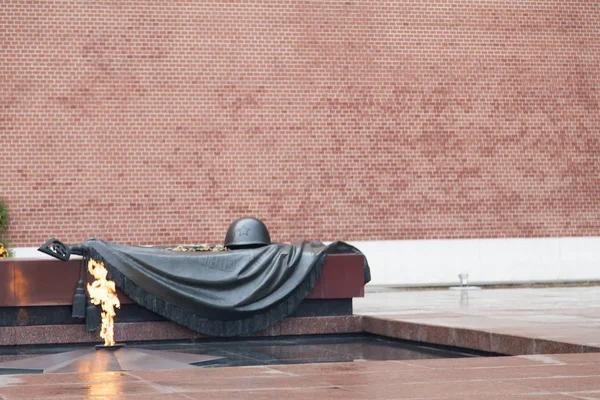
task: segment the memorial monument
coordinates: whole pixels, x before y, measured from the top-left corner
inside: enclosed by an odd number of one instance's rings
[[[157,314],[205,335],[222,337],[245,336],[267,328],[293,313],[302,301],[310,292],[321,275],[325,258],[328,254],[361,254],[359,250],[343,242],[334,242],[328,245],[301,240],[289,244],[272,242],[267,228],[263,222],[255,218],[246,217],[234,221],[227,231],[223,246],[202,246],[152,247],[124,246],[96,239],[69,246],[56,239],[51,239],[38,250],[64,261],[69,260],[71,254],[82,255],[82,268],[93,261],[94,265],[102,264],[106,269],[107,279],[114,282],[118,288],[136,303]],[[81,295],[73,306],[74,316],[79,316],[83,301]],[[369,264],[364,260],[364,284],[370,280]],[[93,313],[94,308],[86,307],[86,313]],[[97,328],[92,324],[88,324],[88,329]]]

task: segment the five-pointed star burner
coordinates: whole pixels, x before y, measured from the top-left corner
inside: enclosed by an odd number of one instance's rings
[[[151,350],[136,348],[123,348],[113,351],[96,350],[92,347],[83,349],[7,362],[0,363],[0,374],[13,373],[40,373],[95,372],[170,369],[195,368],[203,363],[209,363],[223,358],[213,356],[156,350]]]

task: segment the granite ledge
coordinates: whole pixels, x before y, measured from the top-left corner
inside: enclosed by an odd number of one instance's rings
[[[98,332],[87,332],[84,325],[39,325],[35,326],[0,327],[0,346],[82,343],[102,343]],[[277,336],[358,333],[362,332],[361,316],[333,316],[288,318],[265,330],[254,334],[249,337],[270,337]],[[120,323],[115,324],[115,340],[120,341],[147,341],[170,340],[192,340],[209,338],[170,321],[153,321],[151,322],[142,322]]]
[[[502,333],[497,333],[489,331],[412,322],[368,316],[362,316],[362,327],[364,332],[399,339],[449,346],[466,348],[481,351],[515,356],[522,355],[596,352],[600,351],[600,347],[586,346],[581,344],[547,340],[539,338]]]
[[[441,345],[466,348],[480,351],[510,355],[521,355],[600,352],[600,347],[588,346],[580,344],[548,340],[532,337],[464,328],[425,324],[371,316],[350,315],[340,316],[286,318],[275,325],[249,337],[263,337],[356,333],[364,332],[392,338]],[[0,327],[0,346],[81,343],[101,343],[98,332],[87,332],[84,325],[42,325],[38,326]],[[169,321],[118,323],[115,326],[115,337],[117,341],[197,340],[206,339],[207,337]]]

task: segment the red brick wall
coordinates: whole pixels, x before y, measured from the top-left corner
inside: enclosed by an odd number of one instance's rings
[[[1,195],[13,209],[10,235],[14,246],[37,246],[53,235],[71,243],[95,236],[122,243],[196,243],[221,241],[230,220],[252,214],[265,220],[275,240],[289,241],[296,238],[373,240],[392,239],[600,235],[600,8],[596,1],[535,0],[527,1],[252,1],[3,1],[0,10],[0,114]]]

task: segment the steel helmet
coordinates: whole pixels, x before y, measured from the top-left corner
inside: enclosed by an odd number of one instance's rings
[[[270,236],[266,225],[258,219],[251,217],[245,217],[237,220],[230,224],[225,237],[224,246],[232,249],[253,248],[269,245],[271,242]]]

